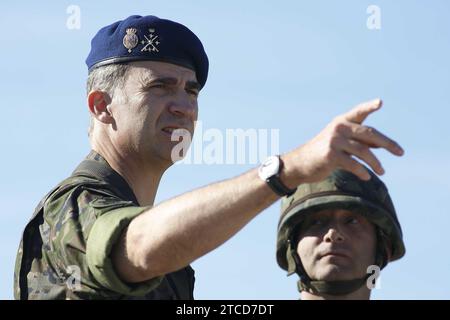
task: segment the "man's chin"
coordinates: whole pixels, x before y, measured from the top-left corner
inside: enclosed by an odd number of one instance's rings
[[[154,147],[150,150],[149,158],[160,159],[158,160],[172,164],[182,160],[186,157],[187,153],[186,149],[180,149],[176,142],[165,141],[165,142],[160,144],[157,148]]]
[[[356,278],[355,273],[349,266],[346,266],[334,264],[327,264],[327,265],[323,267],[318,275],[316,280],[323,281],[337,281],[352,280]]]

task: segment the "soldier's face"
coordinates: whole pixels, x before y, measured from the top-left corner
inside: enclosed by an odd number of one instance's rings
[[[200,87],[196,79],[195,72],[189,69],[169,63],[150,61],[132,62],[122,93],[125,103],[115,109],[115,117],[118,134],[117,139],[118,144],[129,151],[142,157],[144,161],[159,161],[168,165],[172,164],[171,157],[172,149],[180,141],[172,141],[172,130],[177,129],[182,129],[192,135],[194,131],[194,124],[197,119],[198,113],[197,99]]]
[[[311,279],[330,281],[355,279],[364,277],[367,273],[367,267],[374,264],[375,260],[376,246],[376,230],[373,224],[360,214],[351,211],[337,209],[339,210],[325,210],[312,214],[306,218],[299,232],[297,250],[305,270]]]

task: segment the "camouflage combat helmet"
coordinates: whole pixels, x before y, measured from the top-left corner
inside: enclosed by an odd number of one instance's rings
[[[296,234],[302,222],[307,214],[327,209],[339,209],[356,210],[374,224],[377,230],[377,243],[376,264],[382,269],[387,263],[401,258],[405,253],[405,248],[402,238],[402,232],[394,206],[385,185],[374,173],[367,169],[372,177],[369,181],[363,181],[353,174],[343,170],[336,170],[329,176],[321,182],[303,184],[298,187],[295,193],[282,199],[281,214],[278,226],[277,245],[277,262],[282,269],[287,270],[289,275],[296,272],[300,277],[299,290],[312,289],[313,291],[337,295],[349,293],[357,289],[365,282],[367,278],[343,281],[315,281],[306,274],[296,250]]]

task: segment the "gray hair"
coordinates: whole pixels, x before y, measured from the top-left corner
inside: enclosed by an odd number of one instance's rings
[[[86,90],[88,95],[91,91],[96,90],[102,91],[106,92],[112,97],[116,89],[121,88],[124,86],[129,68],[131,67],[126,64],[112,64],[100,67],[99,67],[92,70],[89,74],[87,80]],[[94,120],[91,114],[90,119],[90,123],[88,131],[88,137],[90,137],[93,129],[94,124]]]

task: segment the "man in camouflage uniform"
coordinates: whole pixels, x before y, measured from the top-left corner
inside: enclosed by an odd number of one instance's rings
[[[402,233],[392,201],[385,185],[370,169],[371,180],[363,181],[351,173],[341,170],[336,170],[323,181],[300,185],[294,194],[283,199],[278,230],[277,247],[277,261],[281,268],[288,271],[288,276],[296,272],[300,278],[298,285],[302,300],[333,299],[369,299],[375,280],[379,275],[379,271],[385,267],[387,263],[401,258],[405,253],[405,247],[402,238]]]
[[[384,173],[380,163],[370,150],[371,147],[381,147],[396,155],[402,155],[403,151],[399,145],[373,128],[361,125],[365,118],[382,106],[379,99],[362,104],[335,119],[314,139],[288,153],[272,157],[262,165],[239,176],[203,187],[155,205],[154,200],[162,174],[174,163],[172,153],[179,140],[171,134],[179,131],[192,135],[198,112],[197,98],[207,79],[208,59],[200,41],[189,29],[178,23],[153,16],[133,16],[100,29],[92,41],[90,53],[86,61],[88,68],[87,102],[91,118],[89,137],[92,150],[71,176],[60,183],[43,198],[25,229],[17,256],[15,272],[15,298],[20,299],[193,299],[194,272],[189,263],[219,246],[235,234],[258,214],[282,196],[291,193],[298,184],[321,180],[337,167],[342,167],[365,179],[369,178],[367,171],[351,156],[356,156],[368,164],[379,174]]]

